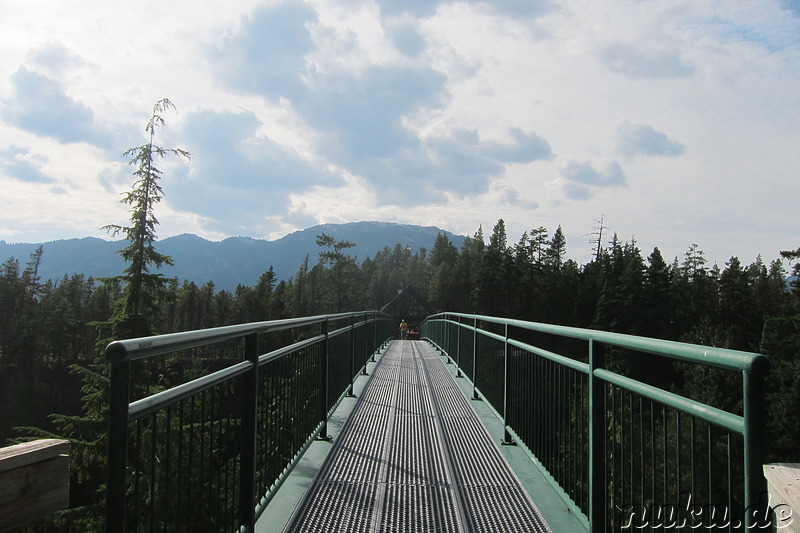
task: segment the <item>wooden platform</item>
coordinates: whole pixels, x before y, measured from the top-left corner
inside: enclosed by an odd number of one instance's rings
[[[773,510],[773,520],[778,531],[789,533],[800,533],[800,464],[782,463],[784,464],[768,464],[764,466],[764,474],[767,480],[770,497],[770,506]]]

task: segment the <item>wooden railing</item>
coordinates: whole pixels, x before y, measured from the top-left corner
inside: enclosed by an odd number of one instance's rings
[[[16,445],[0,449],[0,533],[16,528],[68,506],[69,500],[69,440],[44,439]]]

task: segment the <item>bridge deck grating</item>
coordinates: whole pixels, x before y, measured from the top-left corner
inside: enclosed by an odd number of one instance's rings
[[[384,354],[312,483],[286,527],[285,532],[319,531],[394,532],[426,531],[523,532],[551,531],[440,358],[426,343],[412,341],[396,341]]]

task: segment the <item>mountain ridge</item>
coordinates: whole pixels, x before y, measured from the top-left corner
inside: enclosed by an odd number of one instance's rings
[[[385,247],[393,248],[397,244],[410,248],[414,254],[422,247],[430,251],[437,236],[443,232],[458,249],[465,238],[434,226],[420,226],[387,222],[363,221],[340,224],[323,224],[296,231],[276,240],[264,240],[245,236],[229,237],[219,241],[211,241],[191,233],[185,233],[158,240],[156,246],[159,252],[172,257],[175,266],[166,266],[158,270],[168,278],[192,281],[199,285],[212,281],[217,289],[233,291],[240,284],[247,286],[254,285],[260,275],[272,266],[279,280],[287,280],[294,275],[307,254],[314,265],[321,249],[316,243],[316,236],[324,232],[339,241],[344,240],[356,243],[355,247],[345,251],[359,262],[374,255]],[[95,237],[84,237],[37,243],[10,243],[0,240],[0,263],[11,257],[18,259],[22,269],[38,246],[44,247],[39,273],[42,280],[59,280],[65,275],[82,274],[96,278],[120,276],[125,266],[117,251],[126,246],[122,240],[111,241]]]

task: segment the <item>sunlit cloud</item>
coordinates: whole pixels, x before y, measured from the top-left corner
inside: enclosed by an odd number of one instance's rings
[[[648,125],[639,125],[625,124],[620,128],[619,135],[620,152],[625,155],[631,157],[638,155],[676,157],[680,155],[685,151],[686,147],[682,144],[669,138],[667,135],[654,129]]]

